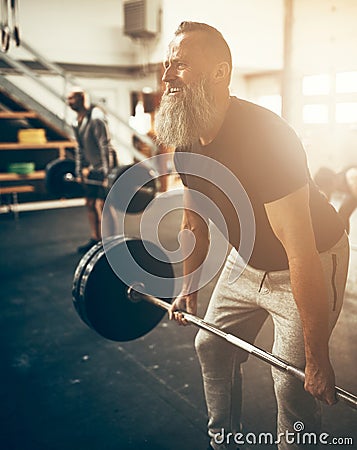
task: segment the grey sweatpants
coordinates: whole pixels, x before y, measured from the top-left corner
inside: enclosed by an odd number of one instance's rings
[[[249,342],[253,343],[268,314],[272,317],[274,325],[274,338],[273,353],[294,365],[304,369],[305,363],[304,342],[300,318],[291,290],[289,270],[265,273],[248,266],[238,280],[231,284],[230,278],[236,259],[237,251],[233,249],[227,260],[224,268],[213,293],[205,317],[206,321]],[[220,338],[201,329],[197,335],[195,344],[201,366],[209,419],[208,430],[212,447],[218,450],[232,447],[215,443],[214,435],[223,431],[234,434],[240,431],[240,422],[242,398],[241,373],[241,365],[248,357],[247,353],[229,344]],[[277,436],[281,433],[294,432],[294,422],[303,422],[306,432],[320,432],[320,404],[308,393],[304,391],[303,383],[290,375],[273,368],[272,373],[278,410],[277,425]],[[334,247],[320,255],[329,295],[329,324],[331,333],[341,310],[347,275],[349,256],[348,238],[345,234]],[[308,448],[297,444],[281,442],[278,449]]]

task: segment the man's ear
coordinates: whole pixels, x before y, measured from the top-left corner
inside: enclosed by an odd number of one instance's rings
[[[230,67],[228,63],[224,61],[217,64],[216,64],[213,76],[215,82],[220,82],[225,80],[229,78],[230,71]]]

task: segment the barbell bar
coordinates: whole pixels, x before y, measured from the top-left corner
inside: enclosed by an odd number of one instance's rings
[[[104,186],[103,183],[104,182],[92,180],[82,180],[79,178],[74,176],[72,173],[68,172],[63,177],[65,183],[82,183],[86,185]]]
[[[64,182],[69,183],[78,183],[86,185],[92,185],[101,187],[106,188],[105,184],[101,181],[87,179],[85,180],[81,180],[81,179],[74,176],[73,174],[68,172],[64,176]],[[155,195],[155,191],[154,187],[149,187],[143,186],[139,188],[141,193],[149,195],[153,197]]]
[[[157,281],[156,277],[160,276],[164,279],[172,280],[172,292],[174,284],[174,272],[171,264],[164,252],[153,243],[139,239],[122,236],[112,238],[104,245],[100,242],[83,257],[78,265],[74,276],[72,294],[74,305],[83,322],[103,337],[115,341],[126,341],[136,339],[146,334],[155,327],[170,308],[171,304],[167,298],[163,299],[145,292],[154,292]],[[244,351],[280,370],[287,373],[304,382],[305,376],[303,371],[277,356],[243,340],[212,325],[203,319],[184,311],[180,311],[184,319],[188,322],[221,338]],[[336,397],[354,409],[357,409],[357,396],[335,385]],[[148,272],[154,277],[152,283],[150,275],[145,283],[136,280],[141,269]],[[115,260],[116,264],[115,273],[108,260]],[[128,256],[133,259],[132,270],[127,270],[130,263]],[[117,274],[125,273],[125,282]]]
[[[256,346],[251,344],[240,338],[224,331],[212,325],[200,318],[184,311],[177,311],[182,314],[183,318],[188,322],[202,329],[222,338],[228,342],[282,371],[288,373],[303,382],[305,381],[305,376],[304,371],[276,356]],[[170,305],[166,302],[154,296],[137,292],[134,284],[128,288],[127,293],[128,299],[135,302],[146,301],[169,312]],[[336,396],[347,403],[351,408],[357,409],[357,397],[342,388],[335,386]],[[140,283],[141,289],[145,287]]]
[[[58,158],[50,162],[46,167],[46,171],[45,182],[47,191],[52,195],[59,198],[69,198],[86,196],[85,185],[103,187],[106,196],[115,183],[126,171],[134,166],[134,164],[130,164],[113,168],[108,175],[108,182],[106,186],[102,180],[89,179],[83,180],[79,180],[75,174],[75,161],[71,159],[62,159]],[[132,177],[127,177],[125,183],[126,193],[123,199],[119,198],[115,199],[115,206],[120,210],[124,210],[129,213],[137,213],[142,212],[155,197],[157,190],[154,172],[149,168],[142,165],[135,165],[135,170]],[[140,179],[149,180],[146,184],[140,185]],[[127,206],[126,200],[131,198]]]

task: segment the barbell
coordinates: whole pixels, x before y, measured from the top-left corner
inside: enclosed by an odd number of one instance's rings
[[[102,187],[106,195],[117,180],[121,176],[129,169],[135,165],[131,164],[114,167],[108,175],[108,182],[105,186],[103,181],[94,179],[78,180],[75,174],[75,161],[72,159],[62,159],[58,158],[50,162],[46,167],[45,183],[47,191],[53,196],[59,198],[67,198],[82,197],[86,195],[85,185]],[[125,195],[125,199],[132,198],[127,206],[124,200],[121,202],[120,195],[115,202],[115,207],[129,213],[141,213],[155,197],[157,190],[154,171],[142,164],[135,166],[135,176],[126,178],[125,187],[126,191]],[[139,182],[141,180],[150,180],[141,186]]]
[[[174,272],[171,264],[167,256],[156,244],[136,238],[118,236],[109,239],[105,244],[99,243],[90,249],[80,261],[75,271],[72,288],[72,296],[75,309],[84,323],[104,338],[115,341],[129,341],[145,335],[155,327],[170,308],[171,303],[167,298],[162,299],[145,292],[152,292],[152,286],[146,286],[139,280],[135,271],[126,272],[125,282],[117,276],[118,272],[122,274],[120,264],[125,272],[126,258],[129,253],[139,268],[138,273],[142,270],[150,273],[154,277],[161,277],[172,281],[172,294],[174,290]],[[276,368],[293,376],[304,383],[305,377],[304,372],[286,361],[264,350],[218,328],[196,316],[182,311],[182,315],[186,321],[223,339],[228,342]],[[338,398],[346,402],[352,408],[357,409],[357,397],[353,394],[336,386],[336,394]],[[115,273],[108,261],[116,260],[116,268]]]

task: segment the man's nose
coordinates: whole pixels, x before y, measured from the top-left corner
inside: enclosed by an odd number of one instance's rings
[[[168,82],[174,80],[176,77],[176,72],[173,67],[174,66],[170,65],[166,67],[164,73],[162,77],[162,81],[164,82]]]

